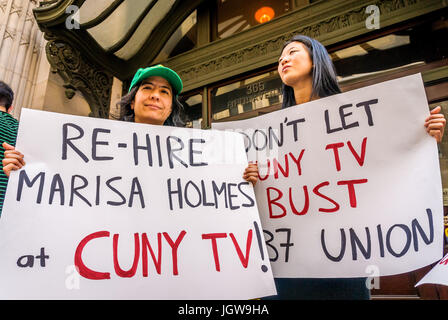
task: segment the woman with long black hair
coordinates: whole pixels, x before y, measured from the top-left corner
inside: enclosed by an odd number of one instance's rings
[[[316,40],[302,35],[297,35],[285,43],[278,61],[278,71],[282,81],[283,103],[282,108],[286,108],[292,106],[312,100],[336,94],[341,92],[337,79],[337,75],[332,62],[324,46]]]
[[[337,79],[337,75],[334,66],[326,49],[319,41],[303,35],[296,35],[284,44],[278,62],[278,72],[282,81],[283,100],[282,108],[287,108],[321,98],[333,95],[341,92]],[[345,278],[341,279],[335,278],[275,278],[278,295],[273,299],[370,299],[370,293],[366,283],[366,278]],[[426,131],[440,143],[446,122],[444,116],[440,114],[441,106],[431,110],[430,116],[425,121]]]
[[[296,35],[284,44],[278,63],[278,72],[281,78],[282,82],[283,99],[282,108],[286,108],[336,94],[341,92],[337,79],[337,75],[334,66],[328,53],[324,46],[318,41],[312,38],[302,35]],[[430,111],[430,116],[426,119],[424,125],[428,133],[435,138],[437,142],[441,142],[443,135],[446,122],[444,115],[440,113],[442,108],[438,106]]]

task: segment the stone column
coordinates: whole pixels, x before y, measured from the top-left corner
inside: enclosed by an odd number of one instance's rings
[[[111,91],[111,95],[109,113],[109,119],[120,119],[123,114],[124,110],[120,109],[122,108],[117,107],[117,102],[122,98],[123,83],[118,79],[114,77],[113,79]]]
[[[30,102],[32,95],[32,90],[39,64],[40,56],[42,53],[43,35],[38,28],[31,10],[38,5],[38,0],[0,0],[0,79],[9,84],[13,90],[15,94],[13,115],[18,118],[22,107],[29,107]]]

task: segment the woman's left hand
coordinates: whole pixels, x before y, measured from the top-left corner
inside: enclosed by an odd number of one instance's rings
[[[255,186],[258,180],[258,165],[255,163],[249,163],[248,167],[246,168],[244,172],[243,177],[246,181],[250,182]]]
[[[436,139],[436,140],[439,144],[442,140],[446,123],[446,120],[444,115],[439,112],[442,110],[441,106],[437,106],[437,107],[430,111],[430,116],[425,120],[425,124],[424,124],[427,132]]]

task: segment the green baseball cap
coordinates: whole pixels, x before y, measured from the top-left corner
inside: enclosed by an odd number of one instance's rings
[[[143,68],[138,69],[133,78],[128,92],[135,86],[142,81],[152,76],[158,76],[163,78],[169,82],[173,89],[176,96],[181,92],[183,88],[183,84],[181,79],[175,71],[160,64],[154,66]]]

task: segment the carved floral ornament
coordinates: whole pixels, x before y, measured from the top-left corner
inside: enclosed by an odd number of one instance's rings
[[[47,56],[54,70],[52,70],[53,72],[60,71],[75,70],[79,68],[80,62],[80,55],[78,51],[73,50],[73,48],[69,45],[56,40],[50,40],[47,44],[46,51],[47,49]]]
[[[80,90],[89,104],[91,109],[91,116],[98,117],[107,118],[109,113],[109,105],[111,93],[111,88],[113,79],[111,75],[95,67],[82,58],[81,53],[68,44],[60,40],[55,39],[51,34],[47,33],[46,36],[48,42],[46,46],[47,57],[51,66],[51,71],[60,75],[65,82],[64,86],[67,98],[71,99],[74,95],[76,90]]]

